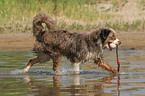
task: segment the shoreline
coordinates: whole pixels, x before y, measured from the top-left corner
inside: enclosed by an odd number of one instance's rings
[[[0,36],[0,52],[8,52],[12,51],[10,52],[17,51],[32,51],[32,49],[34,45],[35,39],[32,34],[33,33],[1,33]],[[119,47],[119,49],[128,50],[137,50],[135,49],[140,50],[145,49],[145,42],[144,40],[145,32],[141,31],[142,32],[138,31],[132,31],[128,32],[122,31],[117,31],[117,38],[119,38],[119,39],[122,43]]]

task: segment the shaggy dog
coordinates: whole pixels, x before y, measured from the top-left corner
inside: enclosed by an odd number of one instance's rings
[[[72,64],[72,67],[73,71],[78,72],[79,72],[79,64],[85,62],[89,60],[94,60],[95,63],[98,59],[99,58],[101,58],[101,54],[103,53],[103,47],[107,47],[110,51],[118,45],[120,44],[120,41],[116,38],[116,34],[114,30],[110,28],[106,27],[104,28],[100,28],[93,30],[89,32],[85,32],[81,33],[72,32],[64,30],[56,30],[52,27],[54,27],[54,22],[50,17],[45,14],[41,13],[41,14],[35,16],[33,20],[33,34],[36,39],[35,45],[33,50],[37,55],[38,57],[34,59],[31,59],[24,70],[24,72],[27,72],[30,68],[30,67],[36,63],[42,63],[50,60],[51,58],[53,61],[53,70],[58,72],[59,70],[59,66],[60,58],[61,56],[65,56],[68,60],[69,59]],[[42,24],[43,23],[45,23],[47,26],[48,30],[45,30],[45,29]]]

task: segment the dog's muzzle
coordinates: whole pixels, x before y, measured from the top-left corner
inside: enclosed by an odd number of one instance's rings
[[[121,41],[120,40],[116,38],[113,42],[109,42],[103,46],[105,47],[110,51],[112,51],[112,49],[116,48],[116,45],[120,45],[121,43]]]

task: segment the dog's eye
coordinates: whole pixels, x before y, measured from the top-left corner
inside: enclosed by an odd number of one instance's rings
[[[114,36],[110,37],[110,39],[115,40],[116,38],[117,37]]]

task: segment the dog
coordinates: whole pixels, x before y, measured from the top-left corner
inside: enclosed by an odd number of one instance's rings
[[[55,26],[53,19],[49,16],[43,13],[39,13],[41,14],[36,15],[33,20],[33,34],[36,39],[36,41],[33,50],[37,55],[37,58],[33,59],[30,60],[27,65],[25,69],[24,67],[24,72],[29,72],[27,71],[31,68],[30,67],[37,63],[42,63],[50,60],[51,58],[53,62],[53,70],[57,72],[59,72],[59,67],[60,57],[63,56],[70,60],[72,66],[72,70],[75,72],[79,72],[79,64],[82,63],[83,63],[89,60],[94,60],[94,62],[100,58],[101,58],[103,52],[103,48],[106,48],[111,51],[114,48],[118,45],[121,44],[120,40],[116,38],[116,32],[111,28],[106,27],[93,30],[89,32],[81,32],[83,33],[72,32],[65,30],[57,30],[53,27]],[[47,30],[43,27],[42,23],[45,23],[48,29]]]

